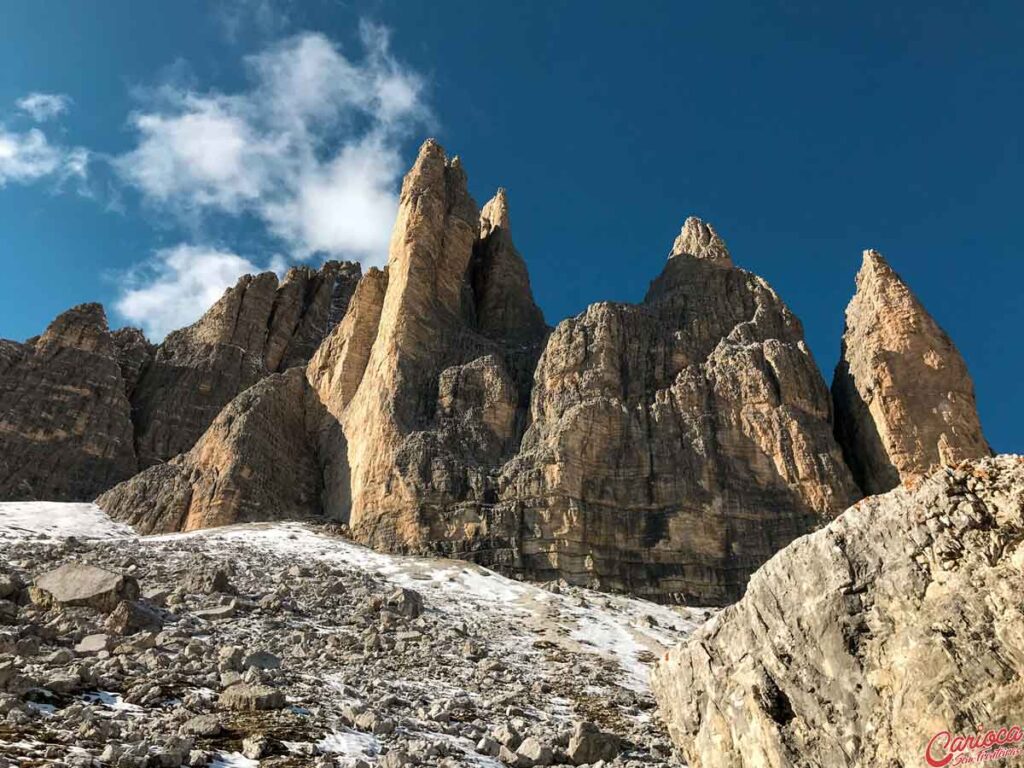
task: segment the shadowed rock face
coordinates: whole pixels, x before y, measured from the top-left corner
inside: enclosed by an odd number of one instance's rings
[[[672,737],[690,764],[716,768],[803,765],[843,768],[853,765],[922,765],[929,738],[943,731],[967,734],[1017,725],[1024,719],[1021,593],[1024,585],[1020,564],[1024,555],[1024,460],[1008,456],[962,463],[956,470],[940,469],[914,489],[902,488],[862,501],[823,529],[789,545],[753,576],[743,600],[723,611],[656,666],[651,684]],[[943,759],[947,746],[940,741],[931,756]]]
[[[902,280],[876,251],[866,251],[862,268],[857,277],[857,291],[847,309],[841,356],[832,387],[836,416],[835,434],[859,485],[869,494],[886,492],[902,482],[914,483],[938,467],[992,454],[978,419],[973,385],[963,359],[946,333],[941,329]]]
[[[170,334],[158,348],[133,391],[132,401],[140,466],[147,467],[190,449],[228,401],[269,374],[306,363],[321,341],[342,318],[360,273],[358,264],[327,262],[319,272],[305,267],[291,269],[280,287],[274,273],[243,276],[196,324]]]
[[[101,305],[85,303],[58,316],[42,336],[23,345],[7,342],[0,343],[0,499],[80,500],[93,498],[96,493],[128,477],[136,471],[129,406],[117,349]]]
[[[539,579],[561,577],[664,599],[725,603],[741,594],[748,575],[783,545],[839,512],[858,495],[832,437],[828,392],[805,344],[800,324],[763,279],[734,267],[723,242],[708,224],[689,218],[661,275],[653,282],[642,305],[597,304],[554,329],[537,368],[531,406],[532,421],[519,454],[504,470],[501,496],[518,529],[512,568]]]
[[[316,436],[326,412],[308,385],[302,370],[297,368],[265,378],[232,400],[190,451],[165,464],[154,466],[98,497],[97,504],[115,518],[129,523],[145,534],[184,531],[242,522],[310,517],[321,514],[322,463],[318,455]]]

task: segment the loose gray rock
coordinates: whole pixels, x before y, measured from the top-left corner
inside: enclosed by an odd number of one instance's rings
[[[584,721],[576,725],[570,738],[567,754],[571,761],[576,765],[592,764],[601,761],[613,761],[619,753],[621,747],[619,737],[611,733],[604,732],[592,723]]]
[[[32,588],[32,599],[45,605],[58,604],[66,606],[82,606],[105,612],[113,611],[123,600],[133,601],[139,597],[139,587],[137,581],[132,577],[87,564],[77,563],[68,563],[37,577]]]
[[[252,711],[278,709],[284,707],[286,703],[285,695],[281,690],[262,685],[240,682],[226,688],[220,695],[218,702],[221,707],[242,711]]]

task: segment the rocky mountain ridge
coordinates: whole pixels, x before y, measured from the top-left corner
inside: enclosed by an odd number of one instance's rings
[[[88,407],[48,408],[65,396],[32,383],[52,379],[75,388],[73,373],[48,362],[38,343],[0,343],[0,456],[21,456],[61,434],[62,466],[89,479],[77,486],[43,461],[31,471],[0,458],[0,496],[91,500],[145,532],[168,532],[243,521],[321,517],[346,523],[355,539],[381,549],[465,557],[518,576],[633,592],[656,600],[724,604],[739,598],[751,573],[790,541],[826,523],[863,494],[916,480],[941,463],[989,455],[976,415],[970,379],[954,347],[879,255],[871,256],[848,313],[843,356],[831,397],[803,338],[800,322],[764,280],[735,266],[724,241],[709,223],[688,218],[642,304],[597,303],[551,330],[534,302],[524,261],[512,241],[508,198],[503,189],[480,210],[469,194],[462,163],[428,140],[404,182],[387,267],[361,275],[357,265],[328,262],[320,271],[297,267],[279,284],[272,274],[245,277],[196,323],[154,347],[130,328],[110,335],[104,320],[70,335],[86,339]],[[77,419],[75,432],[60,424],[38,426],[30,415],[52,411]],[[927,371],[938,371],[933,388],[912,389]]]

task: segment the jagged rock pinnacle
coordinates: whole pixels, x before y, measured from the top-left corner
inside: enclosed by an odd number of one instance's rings
[[[732,266],[731,258],[724,242],[711,225],[704,222],[699,218],[691,216],[685,222],[680,234],[674,242],[669,258],[674,258],[681,255],[687,255],[700,259],[716,262],[726,266]]]
[[[480,217],[480,234],[481,238],[487,237],[493,230],[499,228],[509,232],[510,225],[507,195],[505,188],[499,188],[493,198],[484,205]]]
[[[846,325],[833,386],[837,438],[859,485],[868,493],[882,493],[903,482],[915,482],[938,467],[991,454],[977,415],[973,385],[964,361],[953,343],[879,251],[864,250],[863,263],[856,279],[857,290],[846,311]]]

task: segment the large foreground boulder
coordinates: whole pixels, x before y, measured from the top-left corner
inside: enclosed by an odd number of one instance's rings
[[[723,611],[657,665],[651,683],[672,737],[690,763],[707,768],[757,766],[924,766],[926,750],[936,766],[959,745],[955,735],[994,732],[1024,723],[1024,457],[1002,456],[939,470],[913,490],[903,488],[859,502],[822,530],[793,542],[754,575],[742,600]]]
[[[139,585],[133,577],[83,563],[68,563],[37,576],[31,591],[34,601],[46,605],[57,605],[71,607],[86,607],[105,612],[113,611],[122,601],[134,601],[139,595]]]

